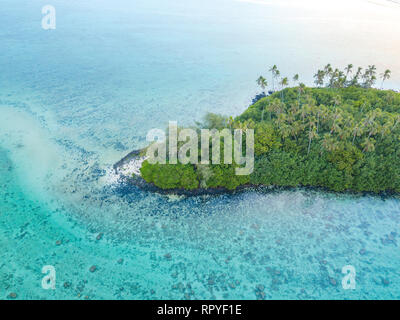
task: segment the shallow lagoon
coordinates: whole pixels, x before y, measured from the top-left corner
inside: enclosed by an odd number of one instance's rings
[[[358,13],[341,14],[339,5],[326,4],[330,9],[330,20],[317,19],[325,7],[308,7],[312,1],[305,1],[300,11],[290,1],[258,3],[239,1],[216,1],[200,5],[174,0],[167,6],[158,1],[114,1],[112,6],[106,1],[54,2],[57,12],[57,28],[53,33],[40,30],[40,1],[7,1],[8,12],[0,22],[0,39],[7,49],[0,52],[0,195],[0,299],[6,298],[10,292],[16,292],[19,298],[88,298],[257,299],[263,291],[266,298],[315,299],[334,298],[364,299],[400,298],[400,254],[398,249],[400,216],[400,200],[329,194],[301,190],[276,192],[251,191],[229,196],[188,198],[159,196],[116,183],[110,171],[111,165],[131,150],[144,146],[146,132],[153,127],[164,127],[168,119],[189,124],[207,111],[237,114],[244,110],[256,91],[254,79],[270,64],[277,63],[283,72],[298,72],[311,84],[312,71],[328,62],[342,66],[351,62],[364,65],[374,63],[380,68],[400,69],[394,37],[400,33],[399,22],[390,19],[398,9],[395,4],[360,2]],[[41,288],[41,267],[51,264],[57,269],[57,290],[47,292]],[[357,290],[347,291],[341,288],[342,266],[353,265],[357,272]],[[395,72],[387,87],[400,88],[400,76]],[[88,270],[94,265],[98,268],[93,273]]]

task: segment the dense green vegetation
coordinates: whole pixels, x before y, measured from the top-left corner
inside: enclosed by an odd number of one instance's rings
[[[176,165],[169,164],[163,165],[155,164],[157,165],[152,165],[145,161],[141,168],[141,175],[146,181],[154,183],[157,186],[163,189],[178,189],[182,188],[191,190],[199,187],[199,182],[195,171],[193,166],[189,165],[176,164]]]
[[[282,90],[275,92],[252,105],[241,115],[235,119],[209,114],[203,124],[197,124],[199,128],[249,128],[255,130],[255,170],[250,176],[235,176],[234,165],[151,165],[145,162],[141,170],[144,179],[163,189],[182,188],[186,189],[223,187],[232,190],[241,185],[294,186],[306,186],[321,187],[336,191],[379,192],[386,191],[400,193],[400,94],[392,91],[385,91],[372,88],[376,80],[375,66],[370,66],[363,74],[359,68],[351,79],[352,65],[347,66],[346,72],[334,70],[329,65],[323,70],[319,70],[315,76],[318,87],[310,88],[302,84],[292,88],[285,88],[288,84],[288,78],[283,78],[279,83]],[[264,90],[267,85],[265,78],[260,77],[257,81]],[[391,76],[388,69],[382,76],[383,82]],[[275,82],[277,69],[275,65],[271,70]],[[298,81],[298,74],[292,80]]]

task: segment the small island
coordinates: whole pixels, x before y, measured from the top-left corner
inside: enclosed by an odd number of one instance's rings
[[[202,123],[196,123],[196,130],[206,129],[253,129],[255,138],[254,151],[255,159],[253,172],[246,176],[235,175],[236,164],[205,165],[199,164],[151,164],[143,157],[144,153],[135,153],[135,173],[127,171],[131,175],[131,180],[143,186],[145,184],[161,191],[185,194],[211,193],[237,190],[249,187],[265,186],[270,187],[314,187],[337,192],[400,193],[400,94],[394,91],[373,88],[377,78],[376,69],[373,65],[364,70],[359,67],[353,74],[353,66],[349,65],[343,72],[328,65],[314,75],[316,87],[307,87],[299,81],[298,74],[293,77],[294,87],[289,87],[289,78],[281,78],[276,65],[271,68],[273,90],[265,94],[267,80],[261,76],[257,81],[263,91],[246,111],[235,118],[208,113]],[[383,85],[384,81],[390,78],[390,71],[386,70],[381,76]],[[275,92],[275,86],[279,86],[279,90]]]

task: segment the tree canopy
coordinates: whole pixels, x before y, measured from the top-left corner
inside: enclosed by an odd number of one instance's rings
[[[343,72],[328,65],[314,75],[317,87],[311,88],[301,84],[291,88],[285,88],[288,84],[288,78],[284,78],[278,83],[282,89],[254,103],[241,115],[234,119],[217,115],[208,114],[199,128],[255,129],[255,171],[249,176],[240,177],[235,176],[234,165],[151,165],[145,162],[141,170],[144,179],[164,189],[178,188],[191,189],[200,187],[205,188],[214,188],[221,187],[232,190],[242,185],[289,186],[303,186],[322,187],[330,190],[339,191],[373,192],[378,193],[386,191],[400,193],[400,94],[389,90],[380,90],[372,88],[376,80],[376,66],[370,66],[364,71],[360,68],[353,70],[353,65],[348,65]],[[271,70],[273,82],[281,75],[275,65]],[[391,70],[386,70],[381,76],[383,81],[390,78]],[[258,82],[264,90],[265,79],[261,77]],[[292,80],[299,81],[297,74]]]

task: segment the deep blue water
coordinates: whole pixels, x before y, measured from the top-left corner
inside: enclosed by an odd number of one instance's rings
[[[251,191],[229,196],[185,198],[152,194],[114,183],[110,170],[113,164],[130,151],[144,146],[147,131],[152,128],[164,128],[170,119],[189,125],[209,111],[235,115],[243,111],[257,92],[255,79],[273,64],[278,64],[283,74],[301,73],[302,81],[311,84],[314,71],[328,62],[342,67],[349,63],[365,66],[374,62],[380,70],[391,68],[394,76],[384,86],[388,88],[400,89],[400,67],[398,37],[400,33],[399,6],[387,1],[293,1],[176,0],[50,1],[57,11],[57,29],[46,31],[41,28],[41,9],[48,1],[2,0],[0,13],[0,299],[6,299],[12,291],[21,299],[129,299],[257,299],[261,288],[267,299],[383,299],[400,297],[400,230],[400,200],[394,198],[360,197],[301,190],[274,192]],[[56,290],[43,290],[41,268],[52,264],[57,271]],[[343,290],[341,283],[345,264],[354,266],[357,273],[355,290]]]

